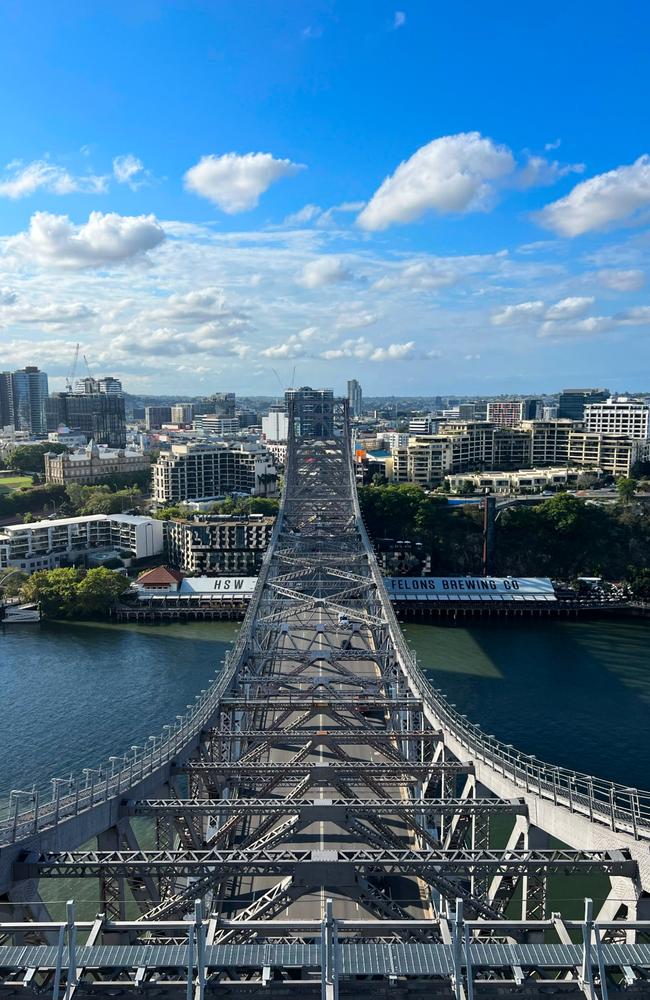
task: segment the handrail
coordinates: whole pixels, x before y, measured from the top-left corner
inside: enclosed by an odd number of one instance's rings
[[[122,767],[114,767],[120,757],[109,757],[107,762],[96,767],[83,769],[83,777],[69,779],[53,778],[51,800],[42,802],[40,790],[34,786],[30,791],[13,790],[9,796],[9,816],[0,822],[0,846],[11,844],[50,828],[62,821],[126,793],[188,749],[210,722],[235,675],[240,660],[245,654],[251,623],[255,617],[282,522],[284,502],[284,493],[269,544],[237,639],[224,658],[223,668],[215,673],[213,682],[197,696],[195,705],[173,725],[165,726],[160,737],[148,737],[151,744],[121,756]],[[60,794],[66,785],[69,790],[64,794]]]
[[[351,449],[347,448],[346,453],[357,526],[367,551],[372,577],[381,600],[389,631],[402,671],[412,690],[423,702],[438,724],[444,728],[478,760],[482,761],[526,791],[569,808],[571,812],[587,816],[590,820],[608,826],[612,831],[631,834],[636,838],[650,839],[650,791],[645,791],[595,777],[589,774],[542,762],[483,732],[480,726],[471,722],[450,703],[441,691],[432,686],[408,646],[398,623],[384,584],[362,516],[352,465]]]

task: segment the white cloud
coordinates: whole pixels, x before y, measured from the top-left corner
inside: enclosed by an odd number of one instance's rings
[[[120,263],[157,247],[165,240],[165,233],[153,215],[133,217],[110,213],[92,212],[86,224],[75,226],[67,215],[56,215],[45,212],[37,212],[31,217],[29,230],[8,240],[8,250],[36,263],[71,268],[97,267]]]
[[[559,139],[553,140],[555,141],[547,142],[544,146],[544,151],[553,151],[560,147],[561,143],[561,139],[557,138]]]
[[[382,230],[393,224],[402,224],[418,220],[427,212],[433,210],[443,214],[486,210],[494,192],[494,183],[513,172],[515,164],[511,151],[506,146],[498,146],[489,138],[484,138],[477,131],[438,138],[417,150],[409,159],[401,163],[393,174],[385,179],[358,217],[357,222],[362,228],[373,231]]]
[[[622,325],[644,325],[650,323],[650,306],[633,307],[616,314],[613,318],[618,323]]]
[[[115,157],[113,161],[113,173],[116,180],[120,183],[126,184],[134,191],[138,190],[147,180],[148,173],[144,168],[144,164],[140,159],[129,153]]]
[[[339,257],[331,255],[329,256],[322,256],[306,263],[303,268],[300,276],[297,280],[299,284],[308,289],[313,289],[351,279],[351,274]]]
[[[168,297],[161,305],[149,310],[143,314],[144,318],[156,321],[184,323],[207,322],[221,315],[233,315],[226,307],[225,295],[222,289],[214,287],[209,287],[202,289],[198,289],[185,294],[175,294]]]
[[[582,297],[576,296],[565,298],[549,306],[541,300],[534,300],[506,306],[494,313],[491,318],[492,325],[496,326],[517,325],[523,322],[537,321],[543,318],[550,323],[568,321],[583,315],[594,302],[594,297]]]
[[[191,333],[164,327],[138,335],[132,332],[117,335],[110,343],[110,348],[113,355],[121,355],[128,357],[134,354],[173,357],[185,354],[205,354],[214,357],[233,357],[244,358],[250,351],[250,347],[239,338],[227,335],[223,329],[202,327]]]
[[[0,179],[0,197],[17,199],[31,195],[40,190],[57,195],[64,195],[77,192],[88,193],[104,193],[107,188],[107,178],[95,175],[73,176],[69,171],[46,160],[37,160],[27,164],[17,163],[9,164],[7,169],[13,172]]]
[[[337,329],[360,329],[375,324],[379,318],[377,314],[373,312],[365,310],[358,310],[356,311],[344,311],[337,317],[335,325]]]
[[[305,167],[285,159],[275,159],[270,153],[250,153],[243,155],[229,153],[221,156],[211,155],[203,156],[200,161],[186,172],[184,180],[186,189],[211,201],[229,215],[253,209],[257,206],[260,196],[275,182],[285,177],[292,176]]]
[[[545,303],[539,300],[535,300],[506,306],[491,316],[491,323],[496,326],[515,324],[522,321],[537,320],[543,316],[545,309]]]
[[[86,321],[96,316],[96,311],[82,302],[62,303],[52,303],[45,305],[32,305],[22,304],[16,295],[11,302],[5,303],[0,290],[0,325],[19,324],[62,326],[72,323]]]
[[[543,323],[538,334],[543,338],[549,337],[564,338],[578,336],[591,336],[610,330],[614,324],[611,317],[597,316],[569,322],[556,322],[551,320]]]
[[[586,297],[574,296],[565,298],[550,306],[545,315],[545,319],[553,321],[563,321],[577,318],[585,313],[595,301],[593,297]]]
[[[12,306],[18,299],[18,295],[14,290],[8,287],[0,287],[0,306]]]
[[[414,341],[402,343],[391,343],[386,347],[374,345],[364,337],[349,339],[342,342],[337,346],[320,353],[320,357],[325,360],[337,360],[345,358],[353,358],[359,360],[368,360],[374,362],[379,362],[393,360],[412,360],[416,358],[416,346]]]
[[[318,217],[322,211],[318,205],[312,204],[306,204],[303,208],[296,212],[287,216],[284,220],[284,225],[296,225],[308,223]]]
[[[406,15],[404,11],[398,10],[394,12],[393,28],[397,30],[403,26],[406,22]]]
[[[563,177],[573,173],[584,173],[585,165],[581,163],[571,164],[563,164],[556,160],[550,161],[540,156],[529,156],[527,162],[518,172],[515,179],[515,186],[524,189],[539,186],[548,186],[553,184]]]
[[[646,283],[646,275],[641,269],[629,269],[625,270],[613,269],[602,269],[595,274],[598,281],[603,287],[619,292],[637,291],[644,287]]]
[[[403,343],[392,343],[385,347],[377,347],[371,354],[369,360],[375,362],[398,360],[408,360],[414,358],[416,351],[416,346],[414,341],[410,341]]]
[[[573,237],[592,231],[607,229],[617,223],[633,221],[640,210],[650,206],[650,156],[642,155],[632,165],[622,166],[584,181],[574,187],[568,195],[548,205],[533,216],[538,223],[562,236]]]

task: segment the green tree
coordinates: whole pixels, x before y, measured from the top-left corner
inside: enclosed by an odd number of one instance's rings
[[[83,571],[72,568],[60,568],[49,571],[39,571],[31,575],[22,588],[21,595],[25,601],[39,603],[46,617],[63,618],[72,618],[78,613],[77,589]]]
[[[634,597],[646,601],[650,600],[650,568],[644,568],[628,567],[627,579]]]
[[[620,501],[624,504],[629,506],[635,496],[638,485],[638,480],[631,477],[619,477],[616,481],[616,488]]]
[[[0,573],[0,578],[3,582],[0,585],[0,591],[8,598],[18,596],[21,591],[23,586],[29,578],[27,574],[17,570],[10,571],[2,570]]]
[[[6,459],[8,467],[25,474],[34,473],[45,474],[44,454],[48,452],[61,453],[68,450],[65,446],[57,443],[46,443],[33,445],[21,445],[11,451]]]
[[[123,575],[105,567],[101,567],[89,570],[77,585],[77,598],[79,610],[82,615],[94,615],[105,614],[109,609],[129,587],[128,581]]]

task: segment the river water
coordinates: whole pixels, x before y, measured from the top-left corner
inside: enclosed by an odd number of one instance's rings
[[[642,788],[649,788],[648,741],[650,718],[650,624],[641,621],[563,622],[530,621],[459,628],[407,624],[404,632],[432,680],[470,720],[478,722],[488,732],[541,759]],[[96,623],[48,623],[0,628],[0,799],[12,788],[48,787],[50,777],[64,777],[139,745],[182,712],[219,666],[239,627],[232,622],[145,626]]]

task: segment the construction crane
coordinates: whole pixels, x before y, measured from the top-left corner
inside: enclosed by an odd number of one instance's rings
[[[65,381],[66,389],[69,393],[72,393],[77,369],[80,347],[80,343],[76,343],[74,352],[72,365],[68,376]]]

